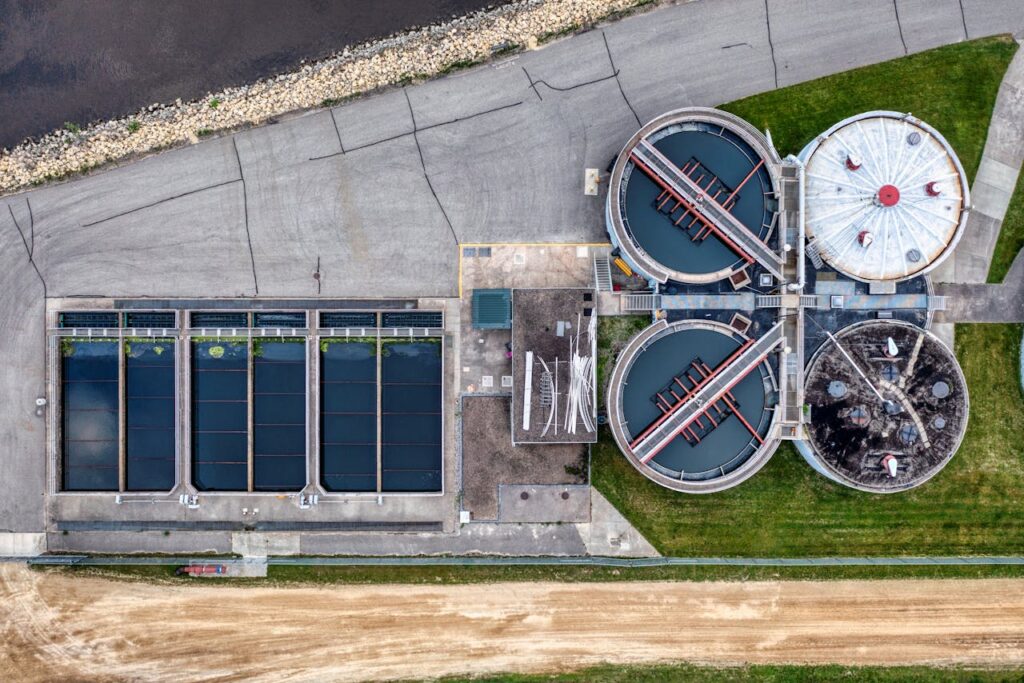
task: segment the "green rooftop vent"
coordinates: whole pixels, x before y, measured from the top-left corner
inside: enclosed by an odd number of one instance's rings
[[[472,324],[474,329],[511,329],[511,289],[474,289],[472,296]]]

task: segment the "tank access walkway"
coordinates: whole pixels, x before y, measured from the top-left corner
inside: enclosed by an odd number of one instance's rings
[[[749,341],[717,367],[706,372],[702,381],[633,440],[631,447],[636,458],[645,463],[649,461],[692,423],[702,416],[717,402],[727,396],[730,390],[761,363],[773,349],[785,341],[784,323],[778,323],[756,341]]]
[[[713,197],[709,195],[692,179],[645,139],[641,139],[630,154],[632,160],[656,183],[693,214],[731,249],[748,262],[756,261],[780,281],[783,277],[781,257],[770,249],[766,244]],[[729,198],[737,192],[738,187]]]

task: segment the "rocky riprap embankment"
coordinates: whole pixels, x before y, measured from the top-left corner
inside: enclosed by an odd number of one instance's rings
[[[438,74],[459,66],[471,64],[512,49],[531,48],[550,37],[577,30],[609,16],[649,3],[653,0],[522,0],[502,7],[348,49],[331,58],[303,65],[298,70],[248,85],[226,89],[195,101],[152,105],[130,116],[91,125],[81,130],[59,130],[0,153],[0,193],[8,193],[32,185],[86,171],[100,165],[192,142],[215,132],[260,123],[289,112],[328,105],[385,86]]]

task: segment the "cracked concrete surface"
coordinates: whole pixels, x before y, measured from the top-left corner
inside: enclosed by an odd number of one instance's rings
[[[936,292],[948,297],[947,310],[935,314],[940,329],[954,322],[1024,322],[1024,259],[1018,253],[1002,284],[986,284],[992,259],[1004,218],[1014,192],[1024,158],[1024,50],[1018,50],[1002,81],[993,112],[980,165],[971,189],[972,209],[963,235],[952,256],[936,270],[931,279],[938,282]]]
[[[584,168],[604,168],[640,122],[678,106],[715,104],[904,54],[941,44],[1024,28],[1024,5],[1016,0],[977,0],[951,1],[899,0],[899,26],[890,0],[849,0],[821,13],[811,1],[712,0],[665,7],[526,53],[399,91],[390,91],[327,111],[310,112],[56,185],[4,198],[0,210],[0,277],[3,367],[0,371],[4,457],[0,459],[0,531],[43,531],[46,463],[44,418],[36,417],[34,400],[45,393],[44,297],[307,297],[453,297],[458,295],[458,242],[605,242],[602,198],[582,194]]]

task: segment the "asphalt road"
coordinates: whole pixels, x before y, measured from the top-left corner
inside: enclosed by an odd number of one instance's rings
[[[847,0],[830,4],[827,13],[813,0],[703,0],[659,9],[533,51],[443,78],[194,145],[69,182],[5,198],[0,207],[0,353],[5,361],[0,367],[0,446],[7,455],[0,460],[0,530],[37,531],[43,529],[46,451],[44,421],[35,416],[34,398],[45,394],[43,296],[213,297],[404,297],[457,296],[458,242],[591,242],[605,239],[603,201],[583,193],[585,168],[604,168],[639,124],[665,111],[687,105],[711,105],[959,40],[1024,29],[1024,2],[1010,0],[898,0],[898,15],[891,0]]]
[[[228,86],[243,84],[289,70],[303,60],[321,59],[344,47],[456,16],[509,0],[351,0],[328,2],[321,0],[176,0],[172,2],[139,2],[135,0],[50,0],[46,2],[0,1],[0,147],[8,147],[71,122],[81,124],[128,114],[153,103],[193,99]]]

